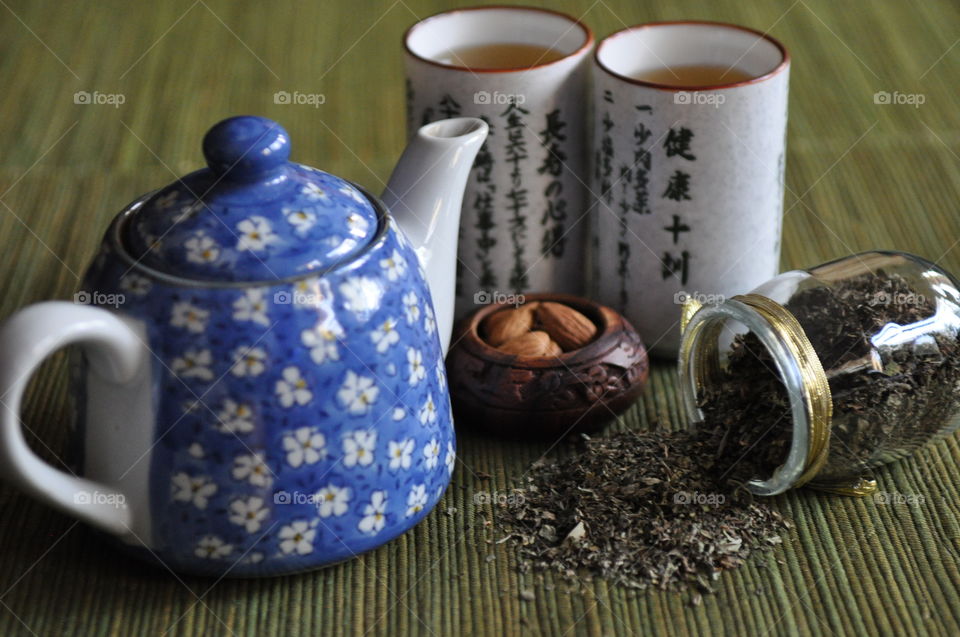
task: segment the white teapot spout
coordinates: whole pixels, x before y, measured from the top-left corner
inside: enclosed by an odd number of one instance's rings
[[[453,326],[459,223],[464,190],[475,157],[488,133],[488,126],[483,120],[475,118],[455,118],[434,122],[421,127],[410,141],[393,172],[382,199],[416,250],[426,274],[432,297],[443,353],[447,352]]]

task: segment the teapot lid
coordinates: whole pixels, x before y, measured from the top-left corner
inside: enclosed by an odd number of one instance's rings
[[[346,260],[363,249],[377,233],[378,218],[373,202],[350,182],[325,172],[288,161],[290,150],[289,134],[277,123],[263,117],[242,116],[225,119],[209,129],[203,140],[203,152],[209,167],[191,173],[155,193],[129,220],[123,239],[132,256],[144,265],[173,276],[209,281],[253,282],[281,279],[321,269]]]

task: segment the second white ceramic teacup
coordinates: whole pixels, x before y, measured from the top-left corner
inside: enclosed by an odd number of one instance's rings
[[[782,214],[789,61],[786,49],[769,35],[734,25],[705,22],[666,22],[631,27],[607,37],[595,53],[593,100],[593,261],[592,291],[598,301],[620,310],[634,324],[653,354],[674,355],[679,344],[679,321],[683,302],[689,297],[708,303],[756,286],[778,273]],[[690,67],[719,69],[715,83],[683,86],[683,77],[692,73]]]

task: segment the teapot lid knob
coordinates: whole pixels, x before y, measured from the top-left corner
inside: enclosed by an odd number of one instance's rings
[[[202,147],[207,164],[215,174],[237,181],[258,181],[274,173],[287,164],[290,154],[290,144],[288,132],[278,123],[266,118],[254,116],[238,116],[223,120],[211,128],[204,137]]]

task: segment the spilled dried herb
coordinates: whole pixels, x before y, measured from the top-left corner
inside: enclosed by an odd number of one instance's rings
[[[512,504],[502,511],[511,537],[519,543],[523,570],[556,570],[573,579],[581,569],[632,588],[693,584],[704,593],[722,570],[736,567],[753,553],[780,543],[780,535],[790,524],[769,506],[744,491],[719,483],[711,463],[702,461],[712,453],[704,440],[687,432],[627,432],[597,439],[583,438],[579,452],[563,459],[535,464]]]

